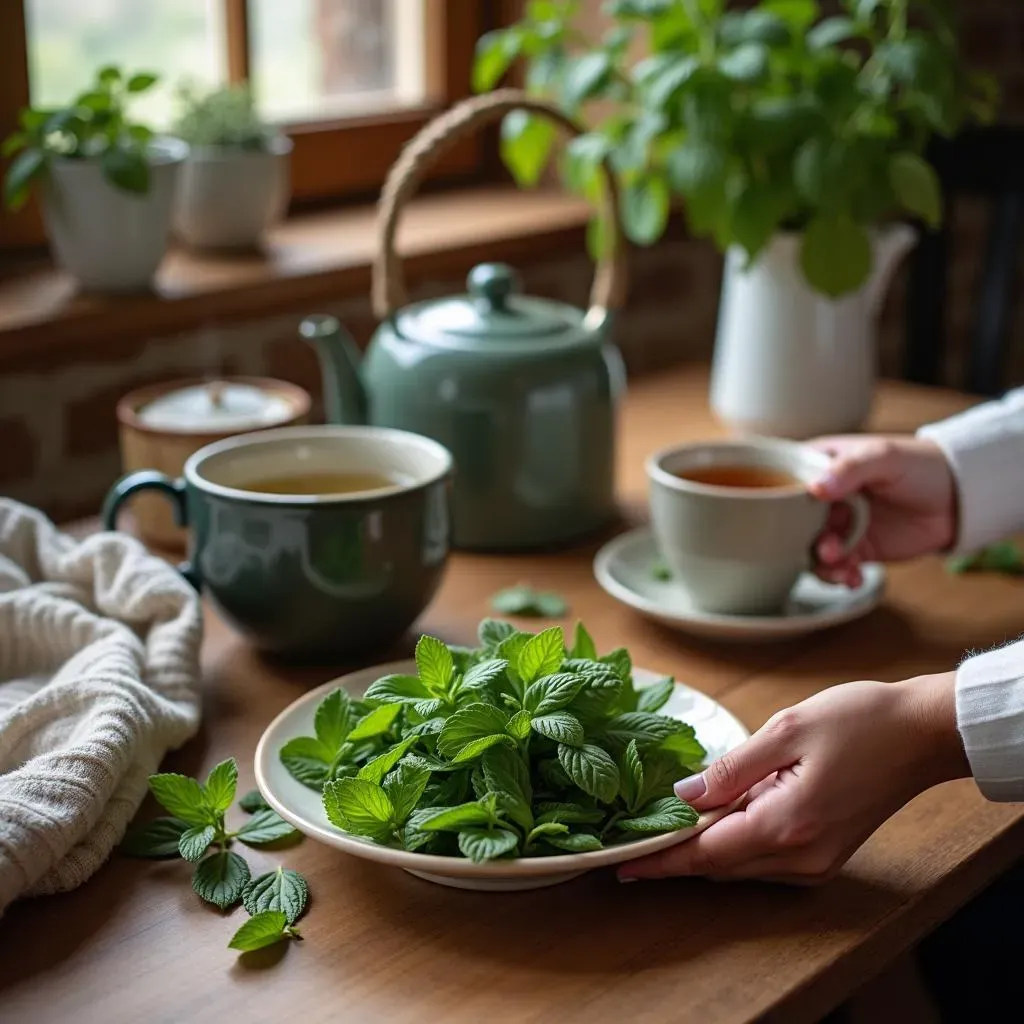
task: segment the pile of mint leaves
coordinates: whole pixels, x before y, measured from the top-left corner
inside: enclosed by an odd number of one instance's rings
[[[480,623],[478,648],[452,647],[427,634],[416,644],[416,675],[388,675],[373,682],[360,700],[334,689],[315,710],[314,735],[293,738],[280,749],[281,762],[296,780],[320,792],[329,822],[354,836],[403,850],[464,857],[472,861],[578,853],[694,825],[698,813],[673,795],[672,782],[701,769],[706,752],[688,724],[658,712],[674,691],[671,677],[641,689],[635,688],[630,654],[621,648],[600,657],[585,626],[577,624],[572,645],[567,647],[560,627],[525,633],[506,622],[487,619]]]

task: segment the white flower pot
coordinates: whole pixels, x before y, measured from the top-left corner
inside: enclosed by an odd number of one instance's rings
[[[57,264],[73,274],[84,289],[103,292],[123,292],[147,289],[167,247],[173,198],[177,176],[188,152],[186,143],[169,138],[153,141],[149,150],[150,190],[143,196],[116,188],[104,177],[98,160],[52,158],[42,187],[43,217]]]
[[[257,246],[265,230],[282,216],[287,206],[290,188],[289,164],[292,141],[279,135],[272,140],[268,151],[250,151],[225,147],[198,147],[193,149],[183,170],[174,209],[174,233],[190,246],[203,249],[246,248]]]
[[[731,248],[726,257],[711,383],[711,406],[717,417],[735,432],[804,439],[820,435],[853,431],[863,426],[870,408],[876,376],[876,320],[895,266],[917,239],[914,230],[900,223],[875,232],[873,239],[873,273],[858,292],[833,300],[811,289],[799,265],[800,235],[778,234],[748,269],[743,251]]]

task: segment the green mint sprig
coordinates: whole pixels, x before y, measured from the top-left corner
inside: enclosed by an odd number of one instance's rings
[[[289,740],[279,753],[283,764],[298,781],[321,792],[326,816],[335,827],[374,843],[483,861],[503,857],[541,856],[583,851],[696,824],[697,812],[673,796],[672,782],[701,768],[706,753],[690,725],[659,712],[675,692],[672,678],[637,690],[628,651],[620,648],[601,657],[582,622],[568,646],[560,626],[529,634],[508,623],[488,619],[480,624],[476,649],[450,647],[434,637],[423,636],[416,647],[416,674],[386,676],[373,682],[359,701],[338,688],[325,698],[315,714],[314,735]]]
[[[554,592],[539,592],[526,585],[520,585],[499,591],[491,599],[491,607],[497,614],[521,617],[560,618],[568,613],[568,604],[562,596]]]
[[[1003,541],[995,543],[969,555],[950,558],[946,562],[948,571],[955,574],[974,572],[992,572],[1015,576],[1024,574],[1024,555],[1018,545],[1011,541]]]

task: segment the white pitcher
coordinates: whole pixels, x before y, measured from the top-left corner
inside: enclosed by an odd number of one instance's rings
[[[876,320],[895,266],[916,240],[916,233],[908,225],[898,224],[873,232],[873,270],[866,284],[856,292],[834,300],[810,288],[799,265],[800,234],[777,234],[749,268],[745,268],[746,254],[736,246],[728,250],[722,289],[711,383],[711,407],[718,418],[736,433],[767,435],[799,439],[858,430],[864,424],[870,408],[876,375]]]

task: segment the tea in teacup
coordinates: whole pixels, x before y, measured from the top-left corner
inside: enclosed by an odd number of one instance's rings
[[[681,479],[709,486],[731,488],[752,488],[769,489],[803,487],[803,482],[795,475],[787,471],[767,466],[749,465],[708,465],[682,471],[676,474]]]
[[[384,474],[365,471],[357,472],[312,472],[273,476],[239,484],[239,489],[257,493],[283,495],[335,495],[377,491],[398,486],[403,482]]]

